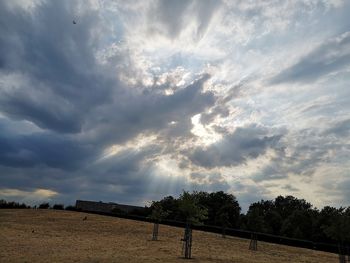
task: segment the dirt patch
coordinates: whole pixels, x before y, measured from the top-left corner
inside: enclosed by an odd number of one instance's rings
[[[183,229],[179,228],[160,225],[159,230],[159,241],[151,241],[153,225],[149,223],[117,218],[66,211],[44,210],[0,210],[0,262],[126,262],[130,263],[137,262],[189,262],[181,257]],[[249,240],[231,237],[223,238],[217,234],[193,231],[193,258],[190,262],[228,262],[232,263],[257,262],[261,263],[300,262],[334,263],[338,262],[337,255],[329,253],[272,244],[262,242],[258,242],[258,251],[248,251]],[[83,220],[86,215],[87,219]]]

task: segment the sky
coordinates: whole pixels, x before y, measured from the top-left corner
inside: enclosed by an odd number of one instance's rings
[[[350,2],[345,0],[231,0],[199,0],[117,1],[91,0],[87,1],[3,0],[0,4],[0,199],[37,204],[42,202],[74,204],[77,199],[144,205],[169,195],[178,196],[183,191],[223,191],[235,195],[245,212],[251,202],[275,198],[279,195],[290,195],[307,200],[319,208],[328,205],[337,207],[350,205],[350,32]]]

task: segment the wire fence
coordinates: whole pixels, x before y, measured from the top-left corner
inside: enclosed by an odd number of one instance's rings
[[[339,249],[345,252],[348,257],[349,257],[350,244],[343,244],[340,249],[339,244],[331,244],[327,243],[315,242],[308,240],[304,240],[291,238],[275,235],[251,231],[238,229],[229,228],[225,228],[225,235],[230,236],[248,239],[252,239],[252,235],[256,241],[262,241],[277,244],[303,248],[332,253],[339,254]],[[77,210],[80,212],[109,216],[128,219],[147,222],[154,223],[154,220],[147,217],[127,214],[123,214],[103,212],[90,211],[82,210]],[[222,227],[209,225],[193,225],[191,228],[194,230],[198,230],[213,233],[222,234]],[[186,222],[179,221],[173,220],[162,220],[160,224],[177,227],[186,228]]]

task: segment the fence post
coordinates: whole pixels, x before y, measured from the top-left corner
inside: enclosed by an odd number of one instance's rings
[[[186,259],[190,259],[191,257],[192,238],[192,230],[189,223],[187,221],[184,234],[184,238],[181,240],[185,243],[183,243],[183,247],[182,251],[185,250],[184,253],[185,260]]]
[[[157,222],[154,223],[153,231],[152,240],[154,241],[158,240],[158,235],[159,223]]]
[[[226,238],[226,227],[224,227],[226,226],[222,227],[222,237],[225,238]]]
[[[251,234],[251,239],[249,247],[249,251],[250,250],[256,251],[257,249],[257,235],[254,233]]]
[[[342,244],[339,243],[338,245],[339,259],[339,263],[346,263],[345,248]]]

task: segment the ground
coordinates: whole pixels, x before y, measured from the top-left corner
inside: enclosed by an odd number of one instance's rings
[[[198,231],[193,231],[193,259],[187,260],[181,257],[183,229],[179,228],[160,225],[159,230],[159,241],[151,241],[153,225],[149,223],[111,217],[66,211],[24,209],[26,210],[4,210],[0,211],[0,262],[126,262],[130,263],[139,262],[226,262],[234,263],[255,262],[263,263],[298,262],[338,263],[337,255],[329,253],[272,244],[262,242],[258,242],[258,251],[248,251],[249,240],[231,237],[223,238],[217,234]],[[87,219],[83,220],[86,215]]]

